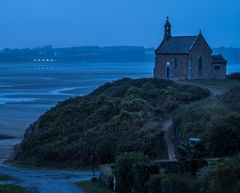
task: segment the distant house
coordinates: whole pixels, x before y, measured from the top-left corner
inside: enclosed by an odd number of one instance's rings
[[[187,80],[196,79],[226,79],[226,66],[227,62],[222,55],[212,55],[212,50],[203,36],[201,32],[196,36],[172,36],[171,31],[171,25],[168,18],[164,27],[164,37],[159,47],[155,50],[156,58],[154,72],[154,77],[162,79],[183,79]]]

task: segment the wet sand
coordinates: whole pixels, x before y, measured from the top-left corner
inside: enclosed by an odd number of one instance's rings
[[[0,111],[0,136],[4,137],[0,139],[0,160],[4,160],[8,158],[11,154],[13,150],[13,146],[19,143],[22,139],[24,135],[24,133],[27,127],[37,119],[41,113],[42,113],[47,110],[43,108],[33,109],[35,108],[25,108],[20,105],[21,106],[15,105],[9,105],[11,106],[6,106],[1,108]]]

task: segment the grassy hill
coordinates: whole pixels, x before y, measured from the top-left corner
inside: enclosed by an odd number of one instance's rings
[[[183,85],[177,84],[171,81],[162,80],[146,79],[130,80],[132,79],[124,79],[112,83],[108,83],[102,86],[89,95],[68,100],[51,109],[27,129],[24,139],[16,152],[14,162],[19,164],[35,166],[41,166],[56,167],[60,166],[73,167],[81,167],[91,165],[93,161],[97,164],[111,162],[121,153],[135,151],[142,152],[154,158],[166,158],[166,149],[163,137],[163,132],[161,124],[164,119],[181,106],[188,103],[205,98],[209,96],[209,91],[200,87]]]

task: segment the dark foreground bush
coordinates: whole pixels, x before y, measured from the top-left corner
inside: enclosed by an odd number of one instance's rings
[[[146,162],[150,159],[149,158],[139,153],[135,153],[134,152],[130,153],[126,153],[116,158],[115,172],[117,181],[118,190],[119,189],[121,193],[131,193],[133,189],[134,183],[133,164],[137,163],[138,162]]]
[[[149,180],[148,185],[149,183],[149,192],[152,193],[161,193],[162,186],[161,184],[162,180],[162,176],[160,175],[153,175]]]
[[[153,193],[196,193],[198,190],[199,189],[197,179],[196,179],[192,177],[175,175],[169,175],[171,174],[167,175],[158,175],[152,176],[150,180],[149,179],[150,192]]]
[[[210,193],[239,193],[240,191],[240,155],[237,155],[237,156],[227,161],[225,161],[223,165],[212,171],[208,173],[204,180],[202,182],[202,187],[205,192]]]
[[[133,172],[133,181],[134,181],[133,185],[134,193],[140,193],[138,192],[145,193],[149,193],[149,186],[148,182],[150,177],[154,175],[159,173],[159,167],[149,163],[148,161],[142,161],[135,163],[132,168]]]
[[[240,73],[238,72],[234,73],[232,73],[228,75],[227,74],[227,79],[232,80],[238,80],[239,82],[240,78]]]

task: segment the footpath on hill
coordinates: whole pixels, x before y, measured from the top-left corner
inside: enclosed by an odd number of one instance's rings
[[[174,81],[179,84],[186,85],[196,86],[200,87],[204,89],[208,89],[210,92],[211,93],[210,96],[202,100],[208,100],[209,98],[213,98],[224,93],[232,88],[237,85],[239,85],[239,82],[230,81],[226,80],[197,80],[193,81]],[[162,125],[163,126],[164,134],[164,139],[167,147],[168,159],[171,161],[173,161],[177,159],[176,153],[175,150],[176,138],[176,134],[173,127],[173,123],[172,119],[167,119],[169,120],[164,121]]]

